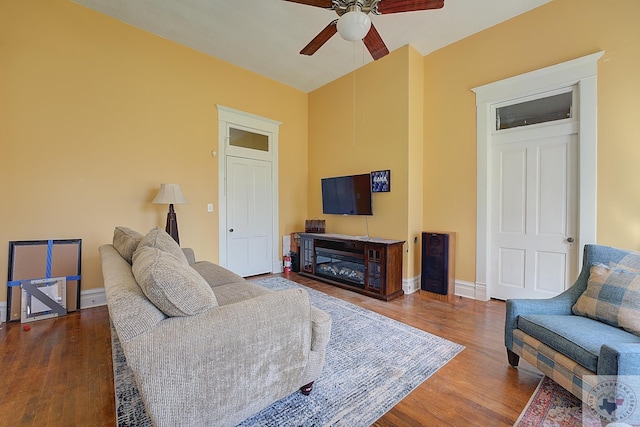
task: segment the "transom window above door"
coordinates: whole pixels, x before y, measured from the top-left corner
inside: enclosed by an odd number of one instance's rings
[[[229,130],[229,145],[244,148],[268,152],[269,150],[269,139],[267,135],[252,132],[231,127]]]
[[[566,92],[513,104],[503,106],[495,108],[496,121],[495,131],[497,131],[561,120],[573,118],[573,91]]]

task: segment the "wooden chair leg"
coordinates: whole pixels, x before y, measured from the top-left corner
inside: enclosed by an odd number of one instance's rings
[[[311,392],[312,391],[314,382],[311,382],[301,387],[300,390],[301,391],[303,395],[308,396]]]
[[[508,360],[509,364],[513,367],[517,367],[519,363],[519,360],[520,356],[508,349],[507,348],[507,352]]]

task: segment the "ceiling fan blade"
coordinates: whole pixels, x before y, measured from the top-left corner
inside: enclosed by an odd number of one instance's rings
[[[363,41],[365,45],[369,51],[374,60],[377,60],[385,56],[389,53],[388,49],[385,44],[372,22],[370,30],[364,38]]]
[[[284,0],[287,1],[306,5],[313,6],[330,9],[333,9],[333,4],[332,0]]]
[[[382,14],[397,13],[415,11],[434,9],[438,9],[444,7],[444,0],[381,0],[377,5],[377,13]]]
[[[312,55],[322,46],[334,35],[337,33],[337,19],[329,24],[308,44],[300,51],[300,54],[308,55]]]

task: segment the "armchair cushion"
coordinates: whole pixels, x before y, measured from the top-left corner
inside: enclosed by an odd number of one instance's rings
[[[586,317],[569,315],[525,315],[518,318],[518,329],[544,343],[553,349],[566,356],[593,372],[596,372],[599,357],[602,345],[609,343],[640,343],[640,337]]]
[[[205,280],[193,269],[171,254],[164,252],[159,249],[143,246],[134,253],[132,269],[134,277],[149,300],[164,313],[168,316],[191,316],[205,311],[218,305],[215,295]]]
[[[509,364],[516,368],[521,356],[581,400],[585,391],[595,386],[594,376],[607,375],[640,375],[640,336],[629,332],[605,322],[574,314],[574,310],[579,312],[584,309],[577,302],[582,295],[600,299],[600,292],[591,296],[595,282],[599,281],[600,290],[609,294],[622,308],[625,291],[610,283],[629,281],[627,285],[634,281],[629,274],[640,273],[640,253],[602,245],[588,244],[584,246],[582,269],[574,285],[554,298],[530,300],[524,299],[506,300],[505,342]],[[610,271],[618,270],[614,276],[605,271],[607,277],[603,279],[601,266],[608,266]],[[600,316],[598,301],[593,310],[594,317]],[[590,280],[592,289],[586,293]],[[591,277],[593,266],[596,274]],[[635,394],[640,395],[640,386]],[[620,316],[615,320],[620,323]],[[629,296],[629,300],[637,298]]]
[[[587,317],[617,327],[621,327],[634,334],[640,335],[640,274],[616,268],[611,268],[601,264],[593,265],[584,293],[578,299],[572,310],[574,314]]]

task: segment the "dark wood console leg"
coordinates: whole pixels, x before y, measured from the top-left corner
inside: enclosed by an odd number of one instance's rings
[[[311,382],[301,387],[300,390],[301,391],[303,395],[308,396],[311,392],[313,388],[313,383],[315,382]]]
[[[509,364],[513,367],[517,367],[519,363],[519,360],[520,356],[508,349],[507,348],[507,352],[508,360]]]

